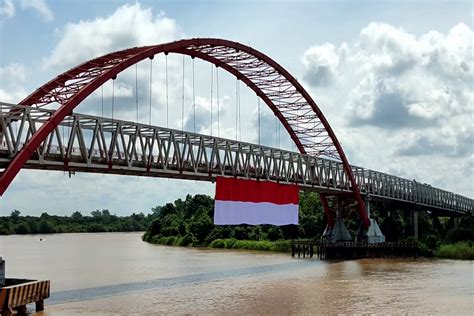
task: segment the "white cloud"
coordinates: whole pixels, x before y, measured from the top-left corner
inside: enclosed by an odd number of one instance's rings
[[[21,7],[24,9],[32,9],[39,13],[42,18],[46,21],[51,21],[54,19],[54,15],[52,11],[49,7],[44,0],[21,0]]]
[[[0,68],[0,100],[4,102],[13,103],[17,103],[21,101],[27,94],[26,90],[24,89],[24,85],[28,77],[29,72],[25,66],[21,64],[16,63],[12,63]]]
[[[10,18],[14,16],[15,14],[15,7],[12,1],[13,0],[3,0],[3,4],[0,5],[0,17],[4,16],[6,18]]]
[[[321,45],[312,47],[305,52],[303,59],[303,65],[305,66],[306,72],[304,79],[311,84],[318,85],[328,84],[337,79],[337,68],[340,62],[344,60],[347,46],[343,44],[337,52],[334,45],[330,43],[326,43]]]
[[[316,96],[325,102],[319,104],[334,126],[354,163],[370,168],[389,171],[390,165],[398,165],[397,174],[405,173],[410,178],[417,177],[461,193],[472,195],[472,177],[464,177],[463,160],[474,153],[474,130],[472,122],[474,107],[474,33],[467,25],[460,23],[444,34],[434,30],[418,37],[403,30],[384,23],[371,23],[362,29],[357,39],[351,44],[343,43],[338,47],[330,43],[313,46],[306,51],[302,60],[305,68],[305,80]],[[457,168],[440,168],[440,164],[457,165]],[[452,177],[460,180],[451,182]]]
[[[147,45],[166,42],[179,38],[182,34],[174,20],[168,18],[162,13],[155,15],[151,9],[142,7],[139,3],[132,5],[125,5],[117,9],[112,15],[105,17],[98,17],[93,20],[81,21],[77,23],[69,23],[62,29],[56,32],[60,35],[59,42],[50,55],[44,61],[44,66],[60,68],[62,70],[80,63],[88,59],[95,57],[114,51],[131,47]]]

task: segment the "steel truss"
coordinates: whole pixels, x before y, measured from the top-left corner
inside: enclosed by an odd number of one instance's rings
[[[214,181],[216,176],[232,176],[253,179],[260,179],[297,184],[304,190],[311,190],[328,194],[351,194],[352,190],[350,181],[341,162],[333,160],[259,145],[183,131],[119,120],[74,113],[65,117],[32,154],[24,167],[31,169],[58,170],[113,174],[133,175]],[[474,212],[474,200],[424,184],[379,172],[353,166],[351,170],[362,193],[386,200],[395,200],[460,214]],[[0,103],[0,167],[5,168],[34,134],[56,111],[48,109]]]
[[[280,65],[268,56],[248,46],[227,40],[207,38],[198,38],[151,46],[136,47],[108,54],[86,62],[67,71],[42,86],[19,103],[22,105],[53,108],[55,112],[35,133],[13,159],[0,178],[0,197],[4,193],[17,174],[29,159],[31,155],[66,116],[70,114],[83,100],[107,81],[116,78],[119,73],[146,58],[154,59],[154,55],[174,53],[187,55],[204,60],[224,69],[246,84],[251,89],[267,104],[285,128],[301,153],[317,157],[327,157],[341,161],[345,173],[351,184],[352,193],[358,205],[359,215],[366,229],[370,224],[365,205],[346,156],[334,132],[322,112],[312,98],[293,76]],[[333,221],[330,213],[325,209],[330,225]]]

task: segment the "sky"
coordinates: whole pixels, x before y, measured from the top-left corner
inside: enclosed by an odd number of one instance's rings
[[[474,58],[473,1],[138,1],[0,0],[0,101],[16,103],[40,86],[62,72],[91,58],[128,47],[157,44],[184,38],[211,37],[228,39],[252,46],[277,61],[302,83],[326,116],[352,164],[423,182],[474,198]],[[214,184],[202,182],[106,175],[78,174],[70,178],[62,172],[22,170],[0,200],[0,214],[7,215],[16,208],[24,214],[38,215],[45,211],[51,214],[69,215],[74,211],[88,213],[96,209],[107,209],[119,215],[141,212],[148,213],[152,207],[192,194],[214,194]],[[219,71],[219,98],[216,93],[216,69],[201,61],[195,64],[196,127],[191,109],[192,97],[191,60],[169,55],[168,60],[169,104],[175,107],[170,111],[169,127],[217,133],[223,137],[236,138],[236,128],[243,131],[237,138],[256,143],[258,137],[256,96],[242,85],[240,94],[242,107],[239,127],[235,124],[236,80],[223,71]],[[166,81],[164,56],[158,56],[152,67],[147,60],[123,72],[116,82],[117,118],[136,119],[135,99],[139,100],[139,121],[148,122],[146,105],[151,84],[153,99],[152,123],[166,127]],[[262,109],[261,140],[264,145],[295,149],[268,109]],[[77,107],[76,112],[101,115],[99,90]],[[105,100],[104,115],[110,115],[111,83],[103,85]],[[183,95],[185,112],[180,111]],[[211,125],[211,98],[214,105]],[[220,124],[215,123],[219,112]]]

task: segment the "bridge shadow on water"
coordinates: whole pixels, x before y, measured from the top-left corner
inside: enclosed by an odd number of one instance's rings
[[[162,278],[144,281],[109,285],[80,289],[68,290],[56,292],[52,292],[50,297],[47,301],[47,305],[54,305],[106,297],[131,293],[172,288],[175,287],[214,282],[227,279],[236,278],[241,278],[288,271],[293,271],[297,269],[316,267],[319,260],[296,260],[291,262],[276,264],[212,272],[193,274],[167,278]]]

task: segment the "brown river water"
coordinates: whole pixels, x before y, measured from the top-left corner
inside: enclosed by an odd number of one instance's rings
[[[149,315],[172,314],[300,314],[312,315],[371,314],[383,315],[392,314],[407,314],[474,315],[474,276],[473,263],[469,261],[426,259],[374,259],[333,262],[329,261],[293,259],[287,254],[183,248],[151,245],[141,241],[141,233],[100,233],[96,234],[64,234],[40,236],[0,236],[0,255],[6,259],[7,277],[15,277],[51,280],[51,296],[46,302],[45,311],[36,315]],[[34,311],[34,306],[28,306],[29,311]]]

